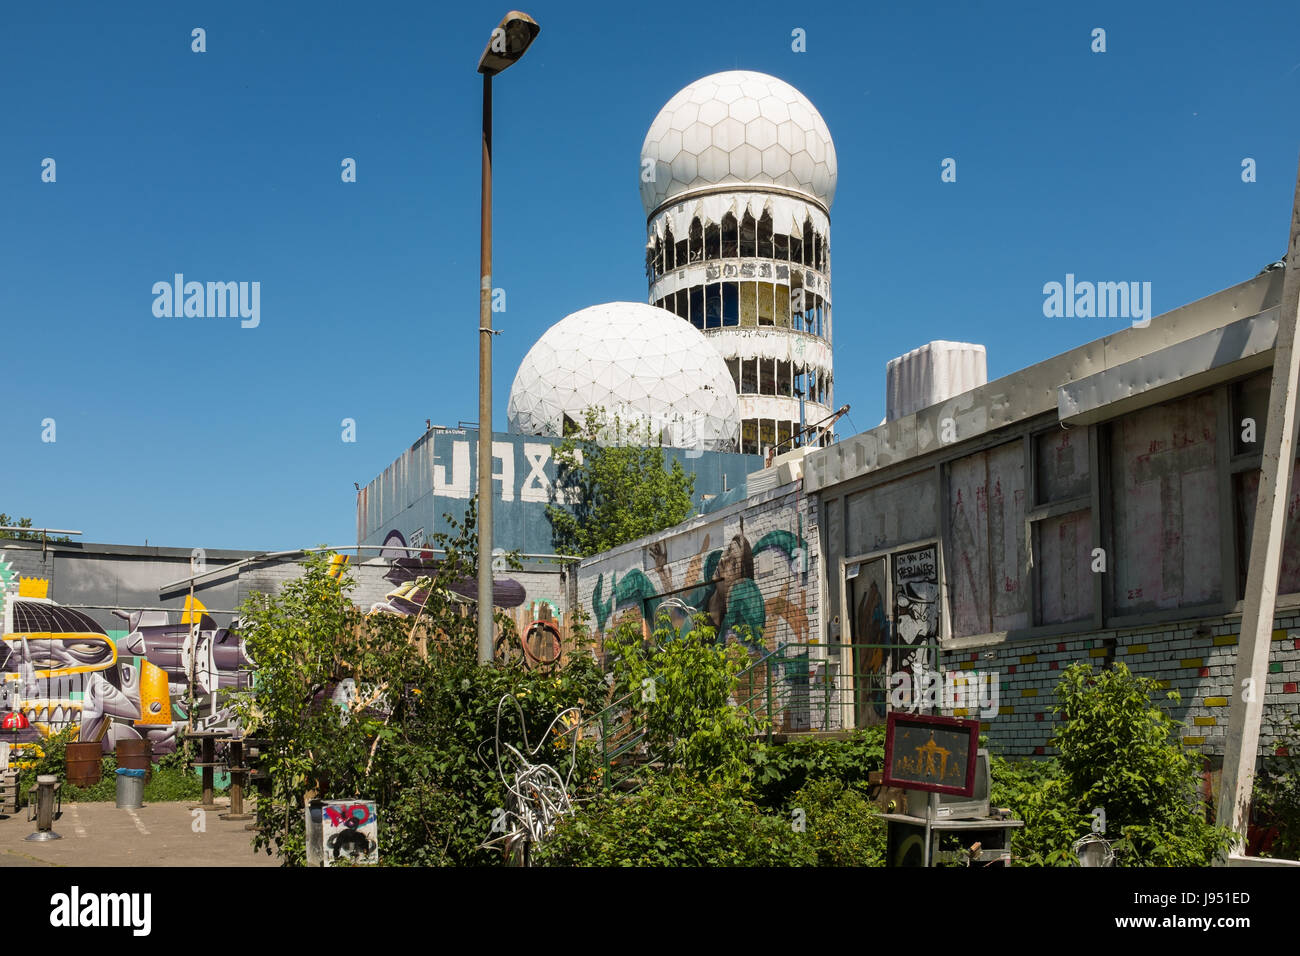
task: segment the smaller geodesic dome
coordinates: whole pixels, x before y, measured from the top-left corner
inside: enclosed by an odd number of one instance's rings
[[[547,330],[524,357],[513,383],[508,406],[509,429],[512,433],[561,437],[567,420],[581,425],[588,407],[602,408],[609,420],[617,417],[624,426],[648,426],[667,446],[717,451],[735,451],[739,437],[739,405],[735,385],[725,362],[700,330],[667,310],[641,303],[617,302],[592,306],[571,314]]]

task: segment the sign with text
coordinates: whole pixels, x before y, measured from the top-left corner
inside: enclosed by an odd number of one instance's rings
[[[912,715],[893,711],[888,714],[886,731],[884,786],[964,796],[973,795],[978,747],[979,721],[934,716]]]

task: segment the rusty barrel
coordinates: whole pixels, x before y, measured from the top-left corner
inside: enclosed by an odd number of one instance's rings
[[[138,769],[146,771],[145,779],[146,783],[151,779],[152,745],[148,739],[140,740],[121,740],[116,743],[116,758],[119,769]]]
[[[67,744],[65,758],[67,783],[73,786],[87,788],[96,784],[101,780],[103,755],[101,743],[97,742],[75,742]]]

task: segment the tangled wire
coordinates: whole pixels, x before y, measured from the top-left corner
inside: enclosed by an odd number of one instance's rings
[[[575,768],[581,712],[575,707],[567,708],[555,717],[535,748],[529,745],[523,708],[514,697],[504,694],[498,703],[494,742],[497,772],[506,791],[506,806],[494,814],[491,832],[501,834],[483,843],[483,849],[502,843],[507,857],[527,865],[529,845],[542,843],[552,834],[559,819],[573,809],[568,791],[569,783]],[[532,763],[558,724],[563,724],[569,739],[570,765],[564,777],[548,763]],[[519,715],[524,748],[523,752],[501,739],[501,710],[507,701],[513,703]],[[503,758],[503,751],[513,770],[508,778]]]

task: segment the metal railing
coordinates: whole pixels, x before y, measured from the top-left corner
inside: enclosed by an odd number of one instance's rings
[[[829,643],[780,643],[741,670],[730,702],[756,716],[768,740],[779,734],[843,732],[884,722],[888,709],[891,674],[915,666],[934,668],[939,649],[937,644],[920,645]],[[630,791],[639,787],[645,767],[661,763],[667,752],[655,752],[648,739],[643,710],[637,706],[641,689],[633,689],[581,723],[581,737],[599,747],[604,789]]]

